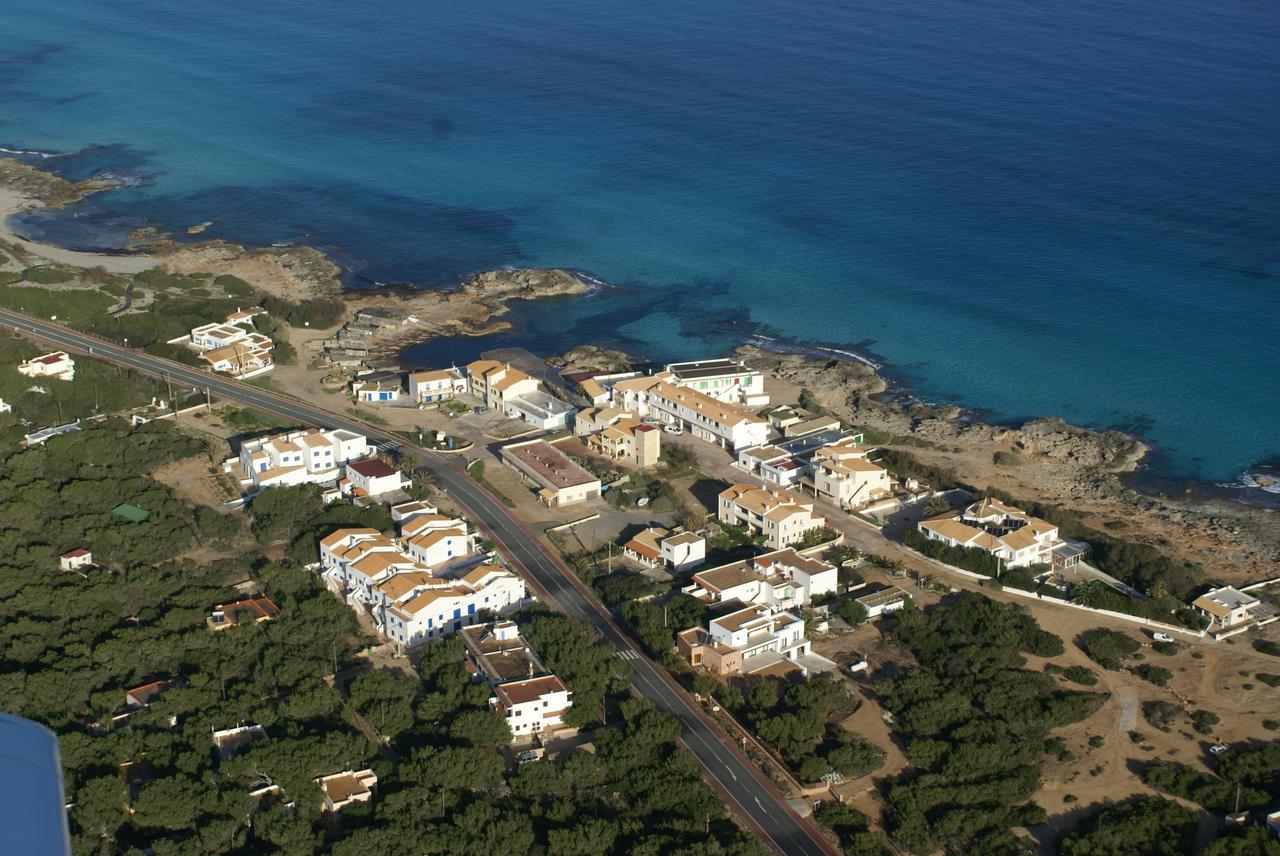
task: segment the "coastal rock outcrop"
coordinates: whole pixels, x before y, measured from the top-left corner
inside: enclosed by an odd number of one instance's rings
[[[60,208],[81,200],[90,194],[118,187],[117,183],[109,179],[93,178],[72,182],[61,177],[41,170],[15,159],[0,156],[0,185],[51,208]]]
[[[743,345],[734,352],[751,366],[775,377],[809,390],[818,404],[846,418],[852,417],[852,404],[855,399],[880,393],[888,386],[871,365],[851,360],[827,359],[805,354],[776,352],[751,345]]]
[[[521,299],[534,299],[581,294],[589,289],[589,285],[577,276],[563,269],[496,269],[475,274],[459,285],[457,292],[488,302]]]
[[[561,355],[547,358],[547,363],[568,373],[590,371],[627,371],[631,365],[631,358],[623,352],[590,345],[582,345],[573,348]]]

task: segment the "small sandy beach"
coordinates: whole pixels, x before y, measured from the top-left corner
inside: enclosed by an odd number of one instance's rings
[[[0,240],[21,245],[28,252],[51,262],[87,268],[102,267],[111,273],[134,274],[155,266],[158,262],[152,257],[144,254],[122,255],[73,251],[48,244],[35,242],[14,231],[8,222],[11,215],[27,209],[41,207],[42,203],[10,188],[0,187]]]

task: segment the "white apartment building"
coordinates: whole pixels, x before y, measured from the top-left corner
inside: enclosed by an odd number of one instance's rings
[[[30,377],[45,377],[67,381],[73,380],[75,375],[75,362],[66,352],[56,351],[30,359],[19,364],[17,368],[20,374]]]
[[[487,681],[494,692],[489,702],[492,709],[504,716],[516,741],[557,728],[563,724],[565,714],[572,705],[571,693],[560,679],[549,673],[537,655],[520,635],[518,626],[513,621],[505,620],[488,625],[465,628],[459,634],[474,667],[473,676]]]
[[[763,406],[768,404],[769,397],[764,388],[764,374],[747,366],[741,360],[727,359],[709,359],[705,360],[667,364],[665,371],[671,375],[671,382],[675,385],[695,390],[718,400],[750,406]]]
[[[234,477],[248,494],[265,488],[310,483],[323,484],[333,482],[339,478],[343,465],[371,454],[373,450],[366,437],[343,429],[331,430],[310,429],[277,434],[243,441],[238,457],[224,461],[223,469]]]
[[[812,484],[816,494],[846,509],[858,508],[893,495],[893,482],[888,472],[867,459],[870,450],[862,449],[853,437],[822,448],[815,452],[810,462]]]
[[[612,460],[626,461],[640,468],[645,468],[658,464],[661,448],[661,433],[656,425],[646,424],[630,413],[621,409],[605,407],[592,407],[580,411],[574,421],[574,431],[590,449]]]
[[[782,549],[746,560],[694,573],[690,584],[682,589],[684,593],[712,604],[736,600],[749,605],[768,605],[782,610],[808,606],[814,597],[836,591],[838,572],[834,565],[818,559],[803,556],[791,549]]]
[[[503,715],[514,737],[519,738],[555,729],[563,724],[565,715],[571,706],[571,692],[560,678],[554,675],[545,675],[538,677],[510,681],[496,685],[490,703],[492,708]]]
[[[1038,564],[1053,564],[1055,549],[1066,545],[1060,537],[1057,526],[992,498],[986,498],[961,509],[918,523],[918,530],[931,540],[940,541],[950,546],[982,549],[1001,559],[1007,567],[1022,567]]]
[[[467,391],[467,382],[458,369],[449,367],[449,369],[412,371],[408,375],[408,385],[409,397],[417,404],[437,403],[450,400]]]
[[[631,411],[643,417],[652,417],[664,424],[678,425],[695,437],[731,450],[764,444],[768,436],[769,426],[766,420],[736,404],[718,400],[697,390],[678,386],[670,382],[671,376],[665,372],[658,375],[621,381],[613,386],[613,406]]]
[[[795,615],[768,605],[752,605],[710,621],[707,630],[695,626],[676,635],[677,651],[696,668],[706,668],[719,675],[746,674],[783,676],[795,672],[807,674],[806,666],[796,661],[809,654],[810,644],[804,633],[804,622]]]
[[[503,362],[495,360],[476,360],[466,366],[467,379],[470,393],[485,402],[487,406],[505,412],[506,400],[537,391],[539,386],[537,379]]]
[[[766,546],[778,551],[799,541],[807,534],[826,525],[826,519],[815,513],[813,501],[783,489],[740,483],[731,486],[718,496],[718,518],[723,522],[746,526],[749,530],[764,534]]]
[[[476,552],[464,522],[433,513],[413,516],[402,529],[400,539],[390,539],[371,529],[345,529],[334,532],[320,541],[320,569],[327,586],[354,608],[367,613],[385,638],[403,649],[413,648],[477,622],[483,614],[511,612],[523,604],[526,594],[524,580],[505,568],[484,561],[484,556]]]

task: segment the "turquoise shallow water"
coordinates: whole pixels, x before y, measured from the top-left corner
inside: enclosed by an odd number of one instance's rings
[[[211,234],[254,243],[310,242],[330,249],[352,272],[352,286],[405,280],[432,287],[485,267],[508,264],[572,265],[616,285],[587,298],[528,307],[510,340],[546,352],[589,339],[655,357],[717,353],[753,334],[858,348],[885,361],[925,399],[960,401],[1010,419],[1051,413],[1091,426],[1123,425],[1157,441],[1169,474],[1221,480],[1280,453],[1280,291],[1280,108],[1280,18],[1266,2],[1025,4],[1002,0],[885,5],[858,0],[805,3],[480,3],[194,2],[8,1],[0,11],[0,146],[68,154],[41,162],[70,176],[110,173],[142,180],[68,215],[25,221],[28,232],[82,246],[108,246],[142,221],[177,229],[212,219]]]

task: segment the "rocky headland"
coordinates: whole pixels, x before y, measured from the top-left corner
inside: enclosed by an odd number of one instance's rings
[[[1016,425],[992,424],[957,406],[885,401],[878,397],[890,386],[872,366],[857,361],[780,353],[745,345],[736,351],[749,364],[808,391],[815,402],[846,421],[879,432],[877,445],[907,452],[927,464],[951,469],[960,480],[980,488],[992,486],[1022,499],[1059,505],[1083,513],[1091,526],[1134,540],[1144,541],[1173,556],[1203,567],[1210,576],[1232,582],[1271,578],[1280,559],[1280,513],[1218,498],[1152,495],[1128,488],[1121,478],[1139,469],[1151,448],[1140,440],[1118,431],[1101,431],[1073,426],[1057,418],[1042,418]]]

